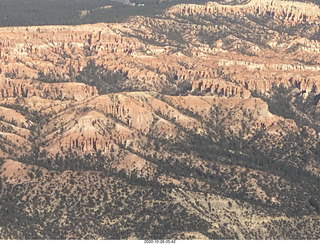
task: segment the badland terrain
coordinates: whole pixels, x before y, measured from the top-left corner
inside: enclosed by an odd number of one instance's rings
[[[320,9],[319,4],[310,2],[271,0],[252,0],[248,1],[223,1],[200,4],[176,4],[153,16],[134,15],[121,22],[73,25],[9,26],[0,29],[0,239],[320,239],[320,233]]]

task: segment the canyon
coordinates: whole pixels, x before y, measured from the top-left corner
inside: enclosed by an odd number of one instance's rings
[[[132,16],[124,23],[102,23],[68,26],[0,27],[0,199],[3,213],[11,213],[11,217],[0,219],[0,239],[133,239],[185,239],[319,239],[319,187],[320,177],[319,144],[320,42],[320,12],[319,5],[294,1],[268,0],[252,0],[244,3],[210,2],[203,4],[177,4],[156,17]],[[147,232],[139,229],[145,221],[151,224]],[[26,228],[32,222],[33,230]],[[38,216],[40,223],[34,221]]]

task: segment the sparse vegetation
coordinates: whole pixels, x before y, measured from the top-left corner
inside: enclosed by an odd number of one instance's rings
[[[139,17],[120,25],[100,25],[81,27],[79,32],[66,33],[67,27],[36,28],[32,31],[22,29],[22,46],[16,47],[14,38],[0,42],[4,68],[0,68],[1,97],[0,136],[0,239],[263,239],[320,239],[320,144],[319,139],[320,123],[318,84],[318,55],[308,55],[319,47],[313,40],[318,39],[317,25],[305,22],[306,16],[298,23],[290,25],[281,18],[274,19],[272,13],[245,15],[208,13],[198,14],[190,8],[186,13],[176,12],[151,18]],[[137,15],[154,16],[176,3],[193,2],[193,0],[147,1],[134,0],[135,6],[107,0],[112,8],[99,8],[106,5],[106,1],[63,1],[14,0],[4,2],[0,10],[0,25],[69,24],[121,21],[128,17]],[[62,43],[45,38],[52,33],[66,37],[70,42]],[[25,37],[34,36],[41,47],[26,46]],[[19,7],[26,12],[20,16],[14,10],[9,17],[5,9]],[[245,4],[246,0],[222,0],[222,4]],[[53,4],[59,4],[59,14],[55,5],[47,15],[42,16]],[[7,28],[9,35],[19,29]],[[80,82],[88,85],[74,83],[60,84],[73,81]],[[276,64],[272,63],[272,57],[278,58]],[[35,3],[39,5],[34,10],[30,10]]]

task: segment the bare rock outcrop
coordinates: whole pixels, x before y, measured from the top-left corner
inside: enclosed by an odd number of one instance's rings
[[[229,84],[224,81],[219,80],[203,79],[204,80],[200,80],[193,82],[192,86],[192,90],[196,90],[205,91],[205,92],[210,91],[212,94],[216,94],[220,96],[228,97],[245,98],[249,98],[250,96],[250,92],[244,88],[233,84]]]
[[[38,96],[42,98],[46,98],[55,100],[58,99],[62,100],[65,99],[78,100],[82,100],[93,97],[98,94],[97,89],[94,87],[89,86],[84,84],[72,82],[66,83],[44,83],[37,81],[32,80],[12,79],[0,77],[0,98],[21,97],[29,97]]]
[[[300,23],[311,22],[319,22],[320,18],[320,9],[317,5],[309,3],[304,3],[288,1],[274,0],[252,0],[246,4],[242,5],[236,5],[232,6],[226,5],[222,5],[214,2],[210,2],[205,5],[185,4],[175,6],[168,10],[166,14],[194,15],[213,15],[217,14],[224,15],[236,15],[240,16],[245,15],[250,15],[261,16],[266,15],[270,17],[279,19],[285,21],[286,24],[295,25]]]

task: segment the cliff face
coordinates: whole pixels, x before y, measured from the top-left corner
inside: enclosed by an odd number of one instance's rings
[[[105,71],[120,74],[126,78],[120,90],[152,91],[157,93],[210,95],[217,98],[252,99],[252,91],[266,94],[272,91],[274,87],[297,88],[306,97],[310,94],[319,93],[320,71],[319,60],[320,44],[317,40],[275,31],[250,20],[251,15],[259,19],[266,15],[285,24],[295,25],[309,23],[311,27],[319,20],[319,8],[315,5],[303,2],[269,1],[251,1],[245,4],[232,6],[209,2],[205,5],[178,5],[171,8],[160,18],[135,17],[124,24],[100,24],[76,26],[54,26],[1,28],[0,53],[1,60],[0,95],[3,104],[14,103],[16,98],[24,98],[22,104],[32,109],[59,114],[57,118],[50,122],[51,128],[42,128],[47,136],[48,147],[52,153],[70,150],[78,150],[83,153],[110,150],[119,146],[135,144],[133,138],[136,133],[156,133],[159,137],[172,138],[177,132],[177,124],[188,130],[195,130],[199,133],[207,133],[199,121],[182,113],[162,99],[150,94],[127,93],[99,96],[96,87],[85,84],[74,82],[80,73],[84,76],[84,82],[94,83],[97,78],[86,77],[81,72],[86,70],[98,74]],[[265,129],[269,125],[264,118],[257,117],[251,124]],[[101,114],[91,115],[84,120],[82,110],[98,110]],[[247,25],[251,27],[246,36],[236,31]],[[225,18],[239,17],[239,24],[227,22]],[[68,107],[75,102],[82,102],[76,107],[77,115]],[[123,124],[111,122],[104,115],[110,115]],[[63,133],[60,137],[56,137],[55,123]],[[186,110],[201,113],[197,108],[192,105]],[[100,129],[112,125],[116,131]],[[92,71],[92,64],[102,68]],[[65,119],[63,123],[56,120],[61,116]],[[178,35],[171,35],[174,28]],[[213,106],[217,103],[207,102]],[[207,22],[213,21],[210,26]]]
[[[202,80],[198,80],[192,83],[192,90],[209,91],[212,93],[210,94],[216,94],[220,96],[230,97],[245,98],[249,98],[250,96],[250,92],[246,89],[242,87],[238,86],[236,86],[233,84],[229,84],[224,81],[218,80],[213,80],[206,79]]]
[[[50,128],[42,128],[52,145],[47,145],[51,152],[78,150],[83,153],[109,150],[122,146],[135,145],[133,137],[138,133],[146,134],[155,133],[162,138],[173,138],[177,132],[178,126],[201,133],[208,133],[199,120],[176,109],[173,105],[153,94],[125,93],[99,96],[97,87],[75,82],[81,73],[83,81],[89,84],[96,84],[97,77],[85,77],[90,73],[104,78],[98,82],[108,82],[112,74],[119,74],[126,80],[118,87],[120,91],[149,91],[168,94],[197,94],[230,99],[252,99],[252,93],[268,94],[273,91],[274,87],[295,88],[306,97],[310,94],[319,94],[320,70],[319,61],[320,43],[315,39],[290,34],[284,26],[284,32],[279,32],[274,29],[263,26],[256,21],[250,20],[251,15],[260,20],[265,16],[282,24],[301,25],[305,23],[310,32],[315,33],[320,11],[316,5],[296,2],[267,0],[269,1],[251,1],[245,4],[232,6],[209,2],[205,5],[178,5],[171,8],[160,18],[134,17],[124,24],[100,24],[76,26],[53,26],[0,28],[0,55],[0,94],[1,104],[14,103],[19,97],[21,105],[48,113],[59,113],[50,123]],[[258,117],[251,123],[261,129],[269,126],[265,118]],[[201,113],[197,108],[191,105],[186,111]],[[53,124],[59,124],[59,130],[63,130],[62,136],[57,137],[58,132]],[[96,110],[100,113],[84,115],[85,110]],[[109,115],[121,123],[109,121],[104,115]],[[228,18],[238,18],[239,23],[229,21]],[[102,128],[114,125],[115,131]],[[75,102],[79,105],[71,109],[68,107]],[[109,72],[107,78],[103,77],[103,72]],[[114,87],[117,81],[107,84]],[[61,117],[65,119],[63,123],[57,120]],[[211,106],[219,106],[210,101]],[[239,131],[238,126],[234,126],[235,131]],[[165,130],[171,131],[166,135]]]
[[[319,9],[320,9],[317,5],[309,3],[294,2],[290,1],[266,0],[250,0],[247,4],[230,6],[226,5],[222,5],[214,2],[210,2],[205,5],[179,5],[172,8],[166,14],[180,14],[185,16],[196,15],[236,15],[241,16],[246,15],[250,15],[258,17],[261,16],[267,16],[271,18],[278,19],[282,21],[286,24],[295,25],[308,22],[310,23],[314,22],[319,23],[320,19]]]
[[[94,87],[79,83],[44,83],[36,81],[19,79],[13,79],[5,78],[0,76],[0,97],[2,98],[26,97],[27,98],[37,96],[43,98],[51,99],[56,100],[62,100],[66,99],[70,100],[84,100],[92,97],[98,94],[97,89]]]
[[[185,4],[174,6],[157,18],[135,16],[124,23],[71,26],[52,26],[0,28],[0,220],[3,212],[15,213],[5,221],[10,224],[0,227],[0,236],[30,238],[27,234],[15,230],[28,229],[23,224],[32,217],[37,230],[33,237],[46,237],[56,232],[67,238],[98,238],[115,237],[106,233],[122,233],[115,238],[135,238],[136,232],[142,240],[151,237],[181,238],[191,235],[187,230],[202,238],[259,239],[290,238],[319,239],[319,177],[320,173],[319,154],[320,125],[319,121],[320,65],[319,7],[313,4],[285,1],[255,0],[241,5],[224,5],[210,2],[205,5]],[[153,226],[151,231],[137,224],[147,222]],[[82,220],[69,220],[71,216],[84,216]],[[180,209],[183,222],[175,221]],[[9,205],[2,199],[13,199]],[[153,235],[163,230],[162,236]],[[20,211],[11,211],[13,205]]]
[[[320,43],[314,37],[319,31],[319,7],[312,4],[284,1],[273,1],[251,1],[246,4],[233,6],[210,3],[203,5],[180,5],[172,7],[160,18],[135,17],[124,24],[103,24],[85,25],[73,27],[67,26],[19,27],[1,28],[0,52],[1,64],[0,73],[14,79],[53,79],[57,82],[74,81],[78,73],[86,67],[91,59],[97,65],[102,65],[107,71],[120,73],[126,78],[125,89],[158,91],[178,89],[180,83],[189,83],[193,89],[206,90],[221,96],[235,96],[247,98],[250,90],[268,91],[275,84],[301,86],[301,90],[318,90],[319,62]],[[280,24],[288,24],[293,25],[301,25],[308,29],[300,33],[299,28],[287,27]],[[258,23],[260,18],[263,23],[265,14],[270,17],[265,26]],[[208,84],[209,80],[219,80],[219,87]],[[240,18],[230,24],[226,18]],[[223,84],[223,80],[231,81],[237,85]],[[301,76],[301,82],[295,82],[293,77]],[[254,21],[250,16],[255,16],[258,20]],[[220,88],[228,85],[231,88]],[[243,88],[235,88],[238,84]],[[281,28],[288,31],[280,32]],[[241,34],[249,31],[246,35]],[[288,72],[292,74],[290,78]]]

